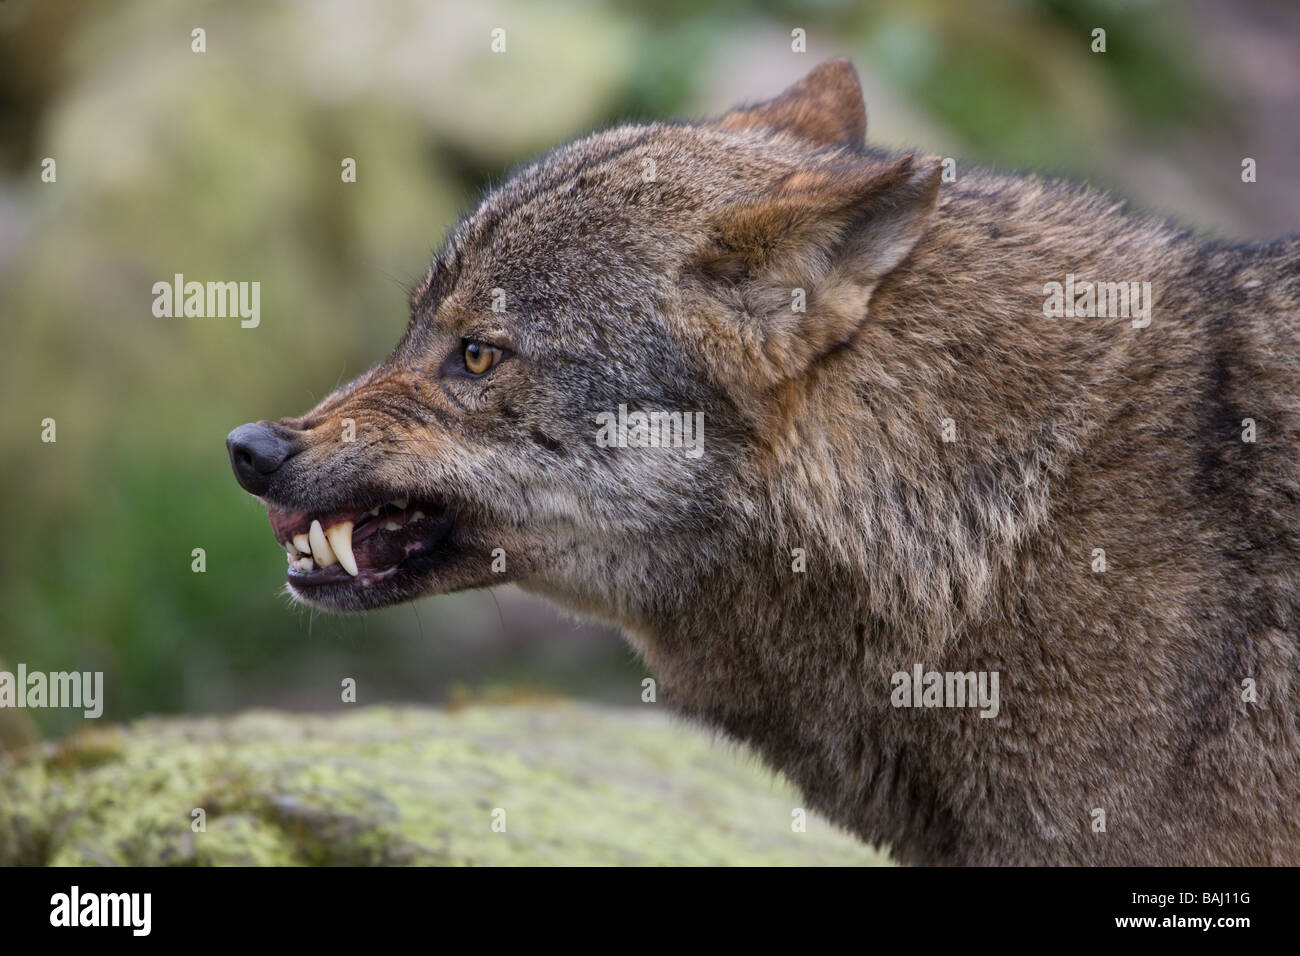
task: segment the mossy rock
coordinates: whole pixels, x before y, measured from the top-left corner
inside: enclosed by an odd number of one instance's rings
[[[0,865],[619,865],[872,865],[886,860],[810,813],[806,832],[794,832],[791,812],[802,804],[793,789],[747,753],[655,713],[536,701],[527,706],[470,706],[449,710],[373,707],[327,716],[256,711],[226,718],[145,719],[125,728],[95,730],[0,759]],[[203,809],[205,830],[193,831],[194,810]]]

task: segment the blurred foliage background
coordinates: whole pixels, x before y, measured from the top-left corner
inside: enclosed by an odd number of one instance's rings
[[[573,622],[511,588],[446,597],[362,617],[321,617],[293,608],[279,592],[285,563],[259,506],[234,484],[222,440],[235,424],[296,413],[388,352],[406,323],[405,294],[454,220],[515,164],[582,132],[617,120],[698,117],[772,95],[829,55],[850,56],[863,76],[873,142],[1084,179],[1227,238],[1264,238],[1294,230],[1300,214],[1294,162],[1300,151],[1300,20],[1293,2],[1105,2],[1101,0],[718,2],[631,0],[621,3],[227,0],[216,2],[8,0],[0,8],[0,362],[6,397],[0,419],[0,662],[39,670],[105,670],[108,719],[160,712],[222,712],[257,704],[320,711],[338,707],[340,678],[356,677],[362,701],[442,701],[466,688],[505,695],[520,687],[636,706],[643,671],[614,633]],[[151,285],[178,272],[191,279],[261,282],[261,327],[241,330],[237,319],[155,319]],[[68,710],[33,714],[43,735],[61,735],[80,720]],[[1240,182],[1244,156],[1258,160],[1259,182]],[[340,182],[342,158],[357,160],[357,183]],[[57,419],[57,443],[39,440],[44,418]],[[1107,52],[1090,52],[1093,28],[1107,30]],[[207,573],[190,571],[194,547],[206,549]],[[506,53],[491,52],[490,31],[506,29]],[[44,158],[57,161],[57,183],[40,181]],[[807,53],[791,52],[793,29],[806,30]],[[206,30],[206,53],[191,52],[193,28]]]

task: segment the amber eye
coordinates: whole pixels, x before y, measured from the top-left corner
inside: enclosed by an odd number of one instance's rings
[[[464,345],[463,356],[466,368],[474,375],[482,375],[490,369],[500,360],[502,353],[500,349],[478,342],[471,341]]]

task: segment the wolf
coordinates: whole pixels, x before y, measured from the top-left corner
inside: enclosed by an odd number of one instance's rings
[[[1206,241],[1080,186],[945,164],[941,157],[867,147],[864,100],[852,65],[832,59],[774,98],[701,122],[620,126],[584,137],[518,170],[457,225],[410,297],[411,322],[390,357],[301,416],[240,426],[226,440],[238,483],[268,504],[271,529],[288,554],[288,591],[313,607],[349,612],[510,581],[573,612],[619,625],[677,711],[749,746],[801,788],[808,806],[904,863],[966,865],[1295,864],[1300,856],[1300,237],[1259,244]],[[690,416],[700,453],[645,438],[633,413]],[[621,413],[629,440],[598,441],[598,422]]]

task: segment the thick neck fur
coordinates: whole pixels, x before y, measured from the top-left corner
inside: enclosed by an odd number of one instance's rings
[[[1218,788],[1224,768],[1277,757],[1252,750],[1261,728],[1229,745],[1233,688],[1242,675],[1296,664],[1294,608],[1230,610],[1243,583],[1198,577],[1195,565],[1236,535],[1260,534],[1269,520],[1226,492],[1222,509],[1207,508],[1205,482],[1240,479],[1232,461],[1206,478],[1187,437],[1205,426],[1203,387],[1214,387],[1213,355],[1236,367],[1251,305],[1278,311],[1277,297],[1300,299],[1294,244],[1268,253],[1289,257],[1286,289],[1248,291],[1262,251],[1210,247],[1120,210],[1102,197],[1055,185],[973,176],[944,187],[929,230],[907,260],[876,290],[858,336],[770,400],[718,521],[641,551],[610,547],[614,575],[552,596],[623,623],[669,701],[755,747],[803,788],[810,807],[914,862],[1255,862],[1285,859],[1296,843],[1280,829],[1277,846],[1234,847],[1230,823],[1207,802],[1203,817],[1180,787]],[[924,670],[1001,671],[1003,705],[993,721],[968,711],[921,712],[890,707],[890,674]],[[1139,329],[1123,318],[1046,318],[1043,285],[1072,275],[1087,280],[1151,282],[1155,305],[1151,326]],[[1210,281],[1232,281],[1239,290],[1232,317],[1219,321],[1198,306]],[[1247,411],[1274,422],[1294,397],[1257,390]],[[1237,382],[1219,383],[1225,436],[1243,416]],[[1273,767],[1276,807],[1295,804],[1296,766]],[[1147,735],[1147,767],[1113,746],[1134,733]],[[1108,808],[1113,825],[1103,839],[1089,830],[1090,812]],[[1153,618],[1148,594],[1156,580],[1171,604]],[[1271,480],[1297,493],[1294,468],[1278,466]],[[1111,573],[1093,572],[1094,547],[1111,555]],[[1281,715],[1270,733],[1297,735],[1293,720]],[[1188,736],[1198,741],[1196,754],[1168,752]],[[794,571],[795,548],[806,552],[806,571]],[[1273,688],[1294,704],[1293,686]]]

